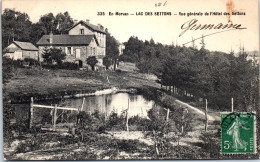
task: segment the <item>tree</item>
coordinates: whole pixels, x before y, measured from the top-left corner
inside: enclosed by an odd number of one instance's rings
[[[44,48],[44,50],[42,56],[44,60],[45,61],[50,65],[52,65],[54,61],[55,62],[60,66],[61,65],[63,60],[65,60],[66,56],[66,55],[61,49],[57,48]]]
[[[54,13],[50,13],[46,14],[40,17],[39,23],[43,26],[44,32],[46,34],[50,34],[48,33],[53,32],[55,35],[57,32],[57,25],[58,23],[53,14]]]
[[[73,20],[70,16],[68,12],[67,11],[63,13],[59,13],[56,15],[57,29],[57,34],[66,34],[68,28],[69,29],[73,24]]]
[[[204,35],[202,35],[200,45],[201,43],[201,49],[205,49],[205,46]]]
[[[30,41],[31,24],[32,24],[30,20],[29,21],[29,16],[25,13],[18,12],[14,10],[9,9],[5,9],[2,15],[2,42],[3,48],[4,48],[10,44],[11,42],[15,40],[20,41]]]
[[[112,61],[111,58],[108,58],[107,56],[103,58],[103,64],[106,68],[106,69],[110,68],[108,67],[112,65]]]
[[[127,42],[125,44],[124,42],[125,48],[123,53],[124,54],[120,56],[120,60],[128,62],[136,63],[137,62],[140,60],[141,52],[143,49],[145,45],[145,43],[141,40],[138,39],[138,37],[131,36]],[[149,45],[149,44],[148,40],[146,43]]]
[[[87,61],[87,64],[91,66],[91,67],[94,72],[94,68],[95,66],[98,62],[98,61],[95,56],[91,56],[89,57],[88,57],[86,61]]]
[[[45,29],[43,25],[37,22],[37,23],[32,24],[31,29],[30,38],[30,42],[34,44],[36,44],[45,33]]]
[[[112,36],[111,35],[108,31],[107,29],[106,32],[106,56],[112,60],[113,61],[114,69],[115,70],[116,70],[116,66],[119,60],[119,48],[118,50],[119,45],[116,39]]]

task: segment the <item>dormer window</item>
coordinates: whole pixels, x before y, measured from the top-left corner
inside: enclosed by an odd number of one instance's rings
[[[84,35],[84,29],[80,29],[80,34],[83,35]]]

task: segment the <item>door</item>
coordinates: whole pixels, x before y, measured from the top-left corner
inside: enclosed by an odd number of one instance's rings
[[[80,58],[80,49],[76,49],[76,58]]]
[[[83,63],[80,59],[79,61],[79,65],[78,63],[80,69],[81,68],[83,67]]]

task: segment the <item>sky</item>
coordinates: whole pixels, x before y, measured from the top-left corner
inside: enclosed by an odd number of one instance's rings
[[[157,0],[98,0],[15,0],[2,0],[2,11],[6,8],[14,9],[17,11],[24,12],[28,14],[32,22],[37,22],[42,15],[52,12],[55,15],[60,12],[68,11],[73,19],[82,20],[89,19],[92,24],[102,24],[115,38],[121,42],[126,42],[132,36],[136,36],[142,40],[149,40],[153,38],[155,42],[166,44],[176,44],[181,45],[192,40],[201,37],[203,34],[207,50],[229,52],[231,49],[238,53],[240,46],[244,46],[245,50],[250,51],[259,51],[258,11],[258,0],[251,0],[249,1],[241,0]],[[190,22],[193,18],[197,20],[196,25],[212,24],[217,25],[220,23],[227,24],[229,19],[224,13],[229,11],[245,13],[245,15],[232,15],[230,18],[233,24],[239,24],[247,29],[239,30],[233,30],[221,32],[224,29],[200,30],[187,30],[182,36],[178,36],[183,32],[182,26],[184,23],[183,28],[188,28],[188,23],[184,24],[186,22]],[[109,12],[113,13],[117,12],[130,14],[127,16],[109,16]],[[156,16],[153,12],[170,12],[171,16]],[[216,16],[205,16],[205,12],[218,12],[223,14]],[[202,13],[202,16],[186,16],[190,12]],[[194,44],[199,48],[201,47],[199,38]],[[146,12],[152,12],[154,15],[145,15]],[[98,12],[104,12],[105,15],[98,15]],[[220,33],[206,36],[219,31]],[[143,11],[143,16],[137,14]],[[185,46],[192,46],[191,42]],[[180,15],[180,12],[187,14],[185,15]],[[161,6],[157,5],[161,2]]]

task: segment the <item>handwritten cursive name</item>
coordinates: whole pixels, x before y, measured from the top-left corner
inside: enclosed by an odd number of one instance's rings
[[[218,23],[220,24],[207,24],[201,25],[203,24],[198,24],[198,20],[197,19],[194,19],[190,20],[184,23],[181,27],[182,31],[183,30],[179,35],[180,38],[186,31],[191,30],[210,30],[215,29],[215,30],[232,29],[236,30],[243,29],[247,29],[246,27],[242,27],[242,25],[240,24],[233,24],[230,22],[229,22],[226,24]]]

